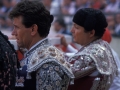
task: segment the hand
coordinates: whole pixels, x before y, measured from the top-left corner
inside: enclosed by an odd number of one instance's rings
[[[60,37],[61,39],[61,44],[67,48],[68,44],[64,35],[60,34],[59,34],[55,37]]]

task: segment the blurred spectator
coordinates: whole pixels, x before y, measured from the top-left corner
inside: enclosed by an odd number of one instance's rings
[[[115,20],[114,15],[107,15],[106,17],[108,25],[107,27],[110,31],[112,35],[114,33],[115,25]]]
[[[11,1],[12,0],[2,0],[2,4],[4,5],[0,8],[0,22],[2,27],[6,27],[5,20],[6,22],[6,17],[8,13],[11,8],[11,3],[10,5]]]
[[[75,0],[75,9],[78,10],[81,5],[81,0]]]
[[[73,15],[75,12],[75,2],[71,0],[62,0],[61,5],[61,10],[62,14],[67,15]]]
[[[113,13],[120,12],[120,1],[118,0],[110,0],[110,2],[106,7],[104,11],[108,13]]]
[[[6,23],[8,27],[9,30],[13,30],[13,25],[11,20],[7,17],[6,18]],[[12,8],[21,0],[11,0],[11,8],[8,13],[12,10]]]
[[[12,24],[10,20],[9,20],[7,16],[10,11],[11,11],[14,6],[18,1],[19,0],[2,0],[3,5],[0,9],[0,23],[2,28],[7,28],[12,26]]]
[[[83,8],[90,8],[91,6],[90,5],[90,1],[88,0],[75,0],[76,4],[75,8],[76,6],[76,10]]]
[[[91,8],[97,9],[101,9],[102,11],[106,6],[106,2],[107,4],[106,0],[91,0]]]
[[[101,5],[100,0],[91,0],[91,7],[95,9],[100,9]]]
[[[0,9],[3,5],[1,0],[0,0]]]
[[[56,33],[60,34],[64,34],[71,35],[70,30],[67,30],[67,26],[63,18],[59,18],[55,20],[54,25],[54,29]]]
[[[59,15],[61,12],[60,11],[60,7],[59,3],[52,0],[42,0],[43,3],[47,9],[48,10],[49,10],[51,14],[55,15]]]
[[[120,13],[118,13],[117,15],[116,13],[115,21],[116,19],[116,24],[115,28],[114,32],[115,31],[113,35],[120,36]]]
[[[11,8],[11,1],[13,0],[2,0],[3,5],[0,10],[0,14],[4,16],[5,15],[8,13]]]

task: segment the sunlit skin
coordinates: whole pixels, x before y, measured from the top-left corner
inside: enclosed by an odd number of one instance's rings
[[[13,22],[14,28],[12,34],[13,35],[15,36],[17,43],[19,47],[25,48],[29,50],[32,46],[40,40],[42,39],[39,35],[37,31],[38,27],[36,24],[32,25],[31,27],[27,28],[22,24],[22,17],[20,16],[18,17],[13,18]]]
[[[93,41],[97,39],[98,38],[94,36],[95,32],[95,30],[89,31],[90,32],[85,32],[84,28],[83,27],[78,25],[75,23],[74,22],[71,30],[73,37],[73,41],[77,43],[78,44],[83,45],[81,46],[85,46],[89,44]]]

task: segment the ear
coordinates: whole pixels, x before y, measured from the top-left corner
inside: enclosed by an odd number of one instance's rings
[[[31,30],[32,28],[31,33],[32,37],[33,36],[38,33],[38,26],[35,24],[33,24]]]
[[[95,30],[93,28],[93,30],[89,32],[89,36],[92,37],[95,35]]]

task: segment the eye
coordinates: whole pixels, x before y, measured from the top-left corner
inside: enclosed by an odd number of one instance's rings
[[[15,25],[14,28],[15,29],[17,30],[19,27]]]
[[[73,26],[77,29],[78,29],[80,28],[76,25]]]

